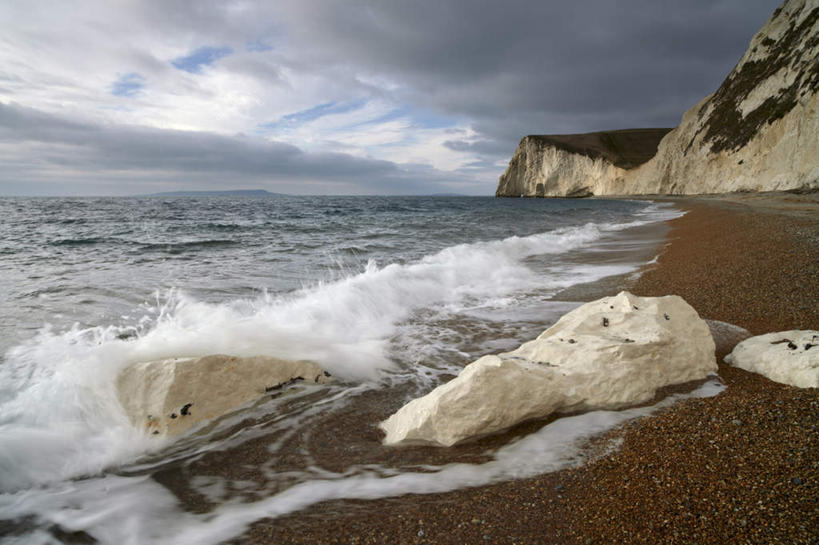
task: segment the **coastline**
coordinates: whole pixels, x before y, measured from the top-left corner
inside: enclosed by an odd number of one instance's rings
[[[617,439],[620,449],[585,465],[532,478],[440,494],[405,496],[376,501],[352,500],[326,502],[280,518],[256,522],[236,543],[615,543],[814,543],[819,522],[819,470],[814,459],[819,449],[819,390],[789,387],[720,363],[729,346],[718,347],[719,374],[728,389],[717,397],[682,401],[650,418],[630,422],[598,439],[600,444]],[[819,308],[814,304],[819,290],[819,267],[816,256],[819,237],[819,195],[788,195],[667,198],[688,213],[669,222],[668,243],[659,258],[625,287],[640,295],[681,294],[703,317],[733,323],[756,333],[796,328],[819,328]]]
[[[661,255],[656,267],[648,267],[631,288],[638,295],[661,295],[673,293],[681,296],[705,318],[728,322],[745,328],[755,335],[787,329],[819,329],[819,307],[816,303],[819,285],[819,192],[805,195],[782,193],[725,195],[721,196],[655,199],[680,204],[687,214],[670,222],[668,250]]]

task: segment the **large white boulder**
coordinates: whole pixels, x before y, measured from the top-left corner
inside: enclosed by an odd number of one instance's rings
[[[298,381],[323,384],[329,376],[317,364],[307,361],[291,361],[262,356],[240,358],[224,355],[211,355],[198,358],[177,358],[134,364],[123,370],[117,378],[117,391],[120,402],[134,425],[153,435],[177,435],[203,421],[219,417],[248,402]]]
[[[725,362],[733,366],[762,375],[774,381],[804,388],[819,388],[819,331],[811,330],[792,330],[790,331],[778,332],[752,337],[741,342],[725,358]]]
[[[622,291],[618,296],[604,298],[581,306],[565,315],[537,338],[510,352],[482,357],[464,368],[458,377],[404,406],[379,426],[386,432],[385,444],[425,443],[449,446],[467,439],[499,431],[526,420],[544,417],[552,413],[605,408],[617,408],[651,400],[658,388],[704,378],[716,371],[715,346],[708,327],[693,308],[678,296],[640,297]]]

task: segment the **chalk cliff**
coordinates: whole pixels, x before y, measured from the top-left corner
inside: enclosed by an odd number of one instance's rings
[[[619,166],[609,158],[581,148],[572,149],[553,144],[553,137],[525,137],[506,171],[501,177],[496,196],[571,196],[649,194],[692,194],[819,188],[819,118],[817,114],[819,78],[819,0],[787,0],[753,38],[747,51],[717,91],[685,113],[679,126],[663,137],[653,158],[639,165]],[[577,138],[591,135],[573,135]]]
[[[607,187],[623,177],[627,171],[653,158],[661,139],[672,129],[660,128],[656,129],[632,129],[572,135],[530,135],[522,139],[505,173],[500,179],[496,196],[558,196],[579,197],[603,193]]]

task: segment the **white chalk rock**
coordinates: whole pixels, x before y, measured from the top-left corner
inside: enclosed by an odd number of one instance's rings
[[[307,361],[291,361],[262,356],[240,358],[226,355],[211,355],[199,358],[178,358],[134,364],[123,370],[117,378],[117,391],[120,402],[134,425],[153,435],[178,435],[200,422],[221,416],[244,404],[296,381],[324,383],[328,376],[317,364]]]
[[[762,375],[774,381],[804,388],[819,388],[819,331],[811,330],[792,330],[790,331],[778,332],[752,337],[741,342],[725,358],[725,362],[733,366]]]
[[[385,444],[425,443],[449,446],[467,439],[499,431],[529,419],[545,417],[552,413],[605,408],[617,408],[650,400],[658,388],[704,378],[716,371],[715,346],[708,327],[691,306],[678,296],[640,297],[622,291],[618,296],[604,298],[581,306],[565,315],[537,338],[510,352],[482,357],[469,365],[452,381],[407,404],[379,426],[386,432]]]

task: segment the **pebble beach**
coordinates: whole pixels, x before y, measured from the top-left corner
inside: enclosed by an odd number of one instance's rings
[[[250,530],[230,543],[713,543],[819,543],[819,391],[786,386],[721,363],[738,339],[728,336],[716,339],[720,378],[728,388],[715,397],[684,400],[648,418],[632,421],[591,442],[589,452],[599,451],[586,465],[536,477],[442,494],[410,495],[385,500],[326,502],[287,516],[255,523]],[[819,329],[819,194],[782,194],[728,197],[672,199],[687,215],[671,221],[667,242],[657,261],[622,286],[642,296],[680,294],[703,318],[733,323],[755,334],[792,329]]]

